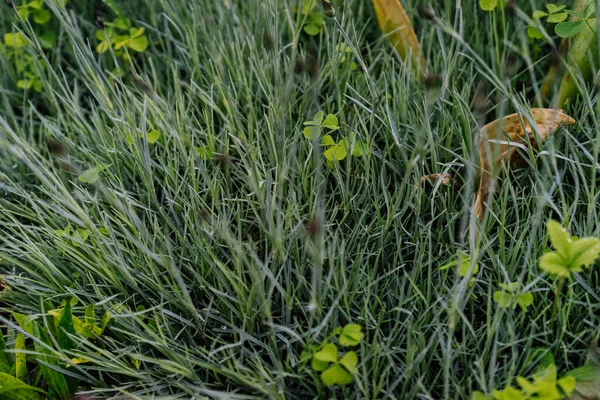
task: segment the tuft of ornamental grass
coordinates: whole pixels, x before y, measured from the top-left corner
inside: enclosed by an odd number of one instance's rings
[[[437,26],[411,14],[431,69],[443,77],[442,87],[425,89],[380,37],[369,2],[350,1],[338,6],[335,20],[326,20],[326,32],[313,38],[303,34],[297,1],[122,1],[123,10],[151,37],[150,49],[133,58],[129,78],[111,75],[116,57],[96,55],[92,20],[47,1],[60,24],[59,51],[51,54],[44,72],[46,85],[40,95],[18,92],[6,78],[0,90],[0,270],[8,286],[0,296],[5,313],[44,314],[44,304],[74,297],[80,313],[91,302],[115,316],[98,342],[80,338],[75,354],[57,353],[58,358],[82,357],[90,360],[71,371],[81,379],[82,390],[104,398],[270,398],[275,399],[338,398],[468,398],[473,391],[504,387],[527,369],[526,359],[535,347],[549,348],[563,372],[591,361],[588,347],[600,337],[600,282],[597,266],[575,276],[561,302],[556,323],[550,323],[554,297],[553,281],[538,268],[537,261],[549,246],[544,226],[548,217],[563,221],[574,236],[599,236],[598,156],[600,145],[596,94],[585,95],[567,111],[579,122],[550,138],[541,152],[535,152],[527,170],[508,175],[498,188],[478,240],[472,234],[476,222],[471,212],[476,180],[476,133],[482,125],[507,113],[531,109],[549,59],[526,36],[523,21],[501,14],[483,14],[475,2],[439,2]],[[364,327],[355,383],[345,388],[325,388],[315,373],[297,371],[300,353],[308,343],[318,342],[330,331],[351,322]],[[326,165],[321,149],[302,136],[303,123],[320,110],[337,115],[342,125],[338,138],[351,133],[372,149],[365,157],[349,157],[333,168]],[[519,281],[535,295],[535,301],[528,311],[498,309],[492,298],[500,283]],[[461,250],[481,265],[473,286],[452,271],[438,271]],[[68,226],[92,231],[88,240],[74,244],[56,232]],[[452,173],[456,186],[420,182],[423,175]],[[77,180],[82,171],[104,165],[95,184]],[[507,55],[518,54],[519,75],[505,75]],[[154,145],[143,138],[152,129],[162,133]],[[26,29],[3,16],[2,29]],[[0,56],[0,72],[12,70],[6,58]],[[61,143],[62,155],[48,149],[48,143]],[[352,53],[342,53],[336,46],[346,42]],[[211,149],[210,158],[197,148]]]

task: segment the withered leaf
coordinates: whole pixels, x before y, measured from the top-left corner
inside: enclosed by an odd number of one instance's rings
[[[399,0],[372,0],[378,21],[379,26],[389,42],[395,47],[402,59],[406,59],[411,56],[415,69],[416,67],[422,75],[426,72],[427,65],[423,54],[421,51],[419,41],[412,25],[404,9]]]
[[[518,113],[506,116],[488,124],[480,130],[479,152],[480,160],[480,180],[473,213],[482,222],[486,204],[488,200],[493,174],[501,173],[502,165],[506,164],[509,168],[518,165],[522,159],[517,151],[517,147],[529,146],[538,147],[561,126],[575,124],[575,120],[561,110],[535,108],[530,111],[535,123],[535,130],[531,125],[527,115]]]

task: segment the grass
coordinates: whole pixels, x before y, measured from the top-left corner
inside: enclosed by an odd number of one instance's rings
[[[43,72],[46,85],[39,95],[14,88],[14,69],[4,55],[0,60],[0,73],[7,74],[0,92],[0,268],[7,286],[1,296],[4,311],[42,316],[47,306],[74,296],[78,314],[91,302],[115,314],[106,333],[97,342],[77,336],[78,348],[70,353],[55,351],[59,360],[82,356],[91,361],[69,368],[87,392],[102,398],[386,398],[463,399],[476,390],[500,389],[531,369],[526,360],[538,346],[549,349],[562,373],[598,359],[593,349],[600,336],[600,278],[597,265],[571,280],[563,295],[556,322],[551,323],[555,282],[537,267],[538,258],[550,247],[543,224],[550,218],[561,220],[575,236],[599,236],[598,156],[600,145],[596,95],[589,91],[567,110],[579,123],[557,133],[529,161],[530,167],[503,180],[477,240],[472,234],[476,223],[471,214],[477,171],[476,134],[481,125],[508,113],[531,108],[549,62],[545,48],[528,41],[522,18],[481,12],[474,2],[439,2],[435,9],[440,24],[433,25],[411,12],[431,70],[444,76],[443,88],[425,89],[380,36],[369,2],[350,1],[338,7],[336,19],[326,21],[327,32],[313,38],[302,33],[302,16],[295,12],[296,2],[191,1],[119,2],[128,16],[145,29],[153,44],[133,59],[131,75],[115,81],[110,75],[116,58],[95,54],[93,14],[111,16],[107,7],[92,11],[72,0],[66,11],[47,1],[60,28],[59,43]],[[317,343],[335,328],[351,322],[361,325],[366,335],[358,350],[359,366],[352,386],[327,389],[311,371],[298,372],[299,354],[308,343]],[[344,136],[351,132],[373,150],[367,157],[348,158],[334,168],[327,167],[321,150],[302,136],[303,123],[319,110],[338,115]],[[520,281],[536,298],[528,312],[498,309],[491,298],[501,283]],[[473,286],[452,271],[438,271],[462,249],[481,265]],[[451,172],[459,189],[438,184],[418,184],[424,175]],[[55,232],[68,226],[91,230],[90,238],[77,244]],[[100,164],[110,165],[93,185],[77,181],[78,174]],[[152,129],[161,130],[162,138],[155,144],[128,140]],[[0,23],[3,32],[25,28],[4,11]],[[472,102],[481,81],[487,89],[490,106]],[[508,54],[517,54],[518,74],[504,75]],[[347,61],[335,46],[347,42],[353,52]],[[208,146],[216,157],[204,160],[195,149]],[[64,150],[49,149],[47,143],[60,142]]]

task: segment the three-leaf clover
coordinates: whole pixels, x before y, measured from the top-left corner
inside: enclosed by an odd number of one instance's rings
[[[575,17],[579,19],[575,21],[570,21],[562,22],[558,23],[555,28],[555,33],[559,36],[563,38],[572,37],[578,34],[583,28],[585,23],[589,25],[589,20],[595,18],[596,13],[594,9],[592,9],[591,4],[588,4],[585,9],[580,12],[578,12],[571,10],[565,10],[565,14],[566,13]]]
[[[532,293],[526,292],[520,293],[521,284],[518,281],[506,284],[499,284],[503,291],[496,291],[493,296],[494,301],[502,308],[516,307],[518,304],[525,313],[528,307],[533,304],[534,297]]]
[[[330,133],[340,129],[339,122],[337,118],[334,114],[328,114],[326,118],[323,111],[319,111],[314,115],[312,120],[304,123],[305,126],[307,126],[304,130],[304,134],[305,138],[311,140],[320,135],[322,129],[328,129]]]
[[[546,5],[546,11],[542,10],[535,10],[533,13],[532,18],[537,24],[528,26],[527,30],[528,36],[535,39],[539,39],[543,38],[543,34],[539,27],[539,21],[545,17],[547,23],[556,23],[560,24],[555,27],[555,31],[559,29],[559,25],[563,26],[562,25],[572,11],[564,9],[567,7],[565,5],[559,6],[551,3]]]
[[[303,28],[304,32],[311,36],[315,36],[319,34],[322,30],[324,26],[324,14],[319,11],[314,11],[318,0],[304,0],[303,4],[302,13],[306,18]]]
[[[353,379],[352,374],[357,373],[358,357],[355,351],[348,351],[343,356],[339,353],[338,346],[330,342],[331,338],[339,335],[339,341],[340,345],[348,347],[357,346],[362,340],[364,336],[359,325],[355,324],[349,324],[341,328],[336,328],[324,342],[321,346],[315,345],[309,345],[307,350],[303,351],[300,356],[300,369],[310,360],[312,369],[316,372],[321,372],[321,379],[324,384],[329,386],[334,385],[346,385],[351,383]]]
[[[547,228],[552,244],[556,251],[548,252],[543,255],[539,261],[539,265],[544,271],[562,278],[569,278],[573,272],[581,272],[583,268],[592,264],[600,257],[600,239],[596,238],[581,238],[571,237],[567,230],[560,225],[562,224],[550,219],[547,223]]]

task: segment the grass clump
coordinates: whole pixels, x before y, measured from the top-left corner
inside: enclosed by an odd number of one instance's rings
[[[594,385],[600,311],[598,265],[572,271],[564,289],[538,265],[550,246],[545,222],[553,218],[576,237],[599,237],[598,176],[599,134],[596,93],[582,81],[580,97],[565,110],[579,122],[561,129],[538,151],[522,151],[528,169],[491,182],[495,195],[481,223],[471,213],[477,183],[477,132],[487,123],[515,111],[529,115],[550,60],[551,43],[527,38],[528,15],[543,4],[529,4],[513,16],[505,7],[486,14],[476,2],[440,1],[432,23],[408,7],[430,74],[423,83],[386,43],[369,2],[333,2],[334,17],[314,18],[328,10],[300,1],[121,1],[89,2],[44,0],[58,36],[51,50],[38,45],[33,24],[2,3],[1,32],[26,37],[30,45],[22,47],[43,85],[31,88],[19,86],[20,72],[6,45],[0,53],[0,266],[3,282],[1,325],[9,355],[7,376],[23,352],[28,370],[17,375],[35,392],[62,399],[82,391],[99,398],[403,398],[469,398],[478,390],[483,397],[511,388],[526,391],[549,375],[564,398],[572,380],[560,381],[568,372],[587,365],[582,384]],[[516,288],[502,305],[494,296],[501,284]],[[536,301],[516,309],[519,293],[531,293]],[[39,328],[29,331],[13,315],[24,315]],[[423,177],[451,174],[453,186]],[[128,17],[128,30],[106,30]],[[327,365],[308,366],[309,356]],[[342,343],[347,327],[354,341]]]

